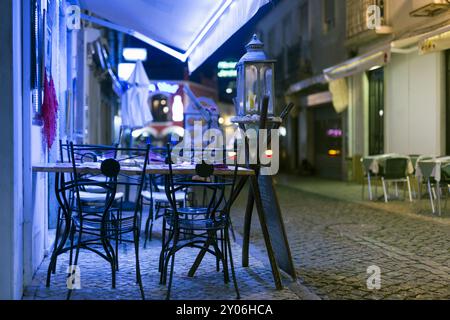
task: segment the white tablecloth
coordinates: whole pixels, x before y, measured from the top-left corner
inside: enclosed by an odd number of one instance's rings
[[[446,166],[450,164],[450,157],[440,157],[442,158],[437,158],[426,160],[418,160],[416,167],[416,176],[421,182],[422,178],[428,180],[429,178],[433,178],[437,181],[441,181],[441,169]]]
[[[387,159],[398,158],[404,158],[408,160],[407,163],[407,174],[413,174],[414,172],[414,167],[412,162],[409,156],[408,156],[397,154],[391,153],[393,154],[388,154],[369,156],[362,158],[361,162],[362,160],[363,167],[366,172],[370,172],[375,175],[379,173],[380,169],[380,164],[383,164]]]

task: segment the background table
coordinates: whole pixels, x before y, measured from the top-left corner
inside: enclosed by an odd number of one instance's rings
[[[361,160],[363,168],[367,175],[368,179],[368,185],[369,199],[373,201],[372,191],[372,187],[371,182],[372,174],[377,176],[380,172],[380,167],[383,166],[387,159],[398,158],[403,158],[407,159],[407,174],[411,175],[414,174],[415,169],[410,157],[400,154],[393,153],[389,154],[378,155],[363,157]]]
[[[439,187],[441,179],[441,169],[445,166],[450,165],[450,157],[441,157],[439,158],[430,159],[424,160],[418,160],[416,167],[416,176],[418,180],[420,186],[423,179],[427,181],[429,192],[432,209],[433,213],[436,212],[433,200],[433,195],[431,187],[431,181],[432,177],[435,180],[438,187],[436,198],[437,198],[438,212],[441,216],[441,197]]]

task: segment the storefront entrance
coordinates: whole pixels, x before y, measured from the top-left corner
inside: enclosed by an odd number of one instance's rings
[[[384,116],[385,112],[384,99],[384,71],[383,67],[378,69],[374,70],[367,73],[369,82],[369,155],[377,155],[385,153],[384,138]]]
[[[327,104],[323,106],[314,108],[313,112],[314,122],[314,143],[315,167],[316,175],[322,178],[341,180],[342,178],[343,154],[343,132],[341,116],[336,112],[331,104]]]

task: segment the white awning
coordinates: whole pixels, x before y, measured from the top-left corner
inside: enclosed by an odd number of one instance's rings
[[[254,16],[261,7],[270,1],[268,0],[159,0],[80,0],[81,8],[94,13],[94,17],[86,16],[82,17],[93,22],[131,35],[171,55],[184,62],[188,60],[189,68],[191,72],[197,68],[228,39],[249,20]]]
[[[324,70],[325,78],[329,81],[336,80],[342,78],[348,77],[371,69],[381,67],[389,63],[391,55],[390,46],[388,44],[385,48],[374,51],[368,53],[354,58],[337,65]]]
[[[421,55],[438,51],[442,51],[450,48],[450,26],[448,22],[436,27],[427,27],[420,30],[414,30],[403,35],[395,39],[391,42],[391,53],[408,54],[418,51],[419,55]]]
[[[424,54],[446,50],[450,48],[450,26],[445,26],[445,27],[438,29],[423,36],[419,42],[419,54]]]
[[[291,85],[286,93],[288,95],[296,93],[306,89],[314,85],[319,84],[324,84],[327,82],[323,74],[319,74],[319,75],[300,81]]]

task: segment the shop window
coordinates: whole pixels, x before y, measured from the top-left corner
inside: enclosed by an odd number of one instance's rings
[[[151,110],[154,122],[165,122],[169,121],[169,114],[170,110],[169,101],[168,97],[164,95],[159,94],[153,96],[149,99],[150,105]]]
[[[43,93],[43,87],[44,49],[44,21],[41,6],[41,0],[36,0],[32,2],[31,11],[31,62],[31,79],[32,101],[32,105],[35,121],[39,121],[40,111]]]
[[[335,4],[335,0],[323,0],[323,28],[324,34],[326,34],[332,30],[335,26],[335,8],[336,10]]]
[[[446,95],[446,154],[450,154],[450,50],[445,51],[446,59],[446,67],[445,71],[446,79],[446,91],[445,89]]]
[[[309,7],[307,2],[306,2],[299,7],[299,14],[298,12],[299,17],[298,22],[299,20],[299,33],[301,38],[309,40],[310,36],[309,31]]]
[[[384,96],[384,68],[379,68],[379,69],[368,72],[369,88],[369,154],[373,155],[384,154],[384,117],[385,113]]]

